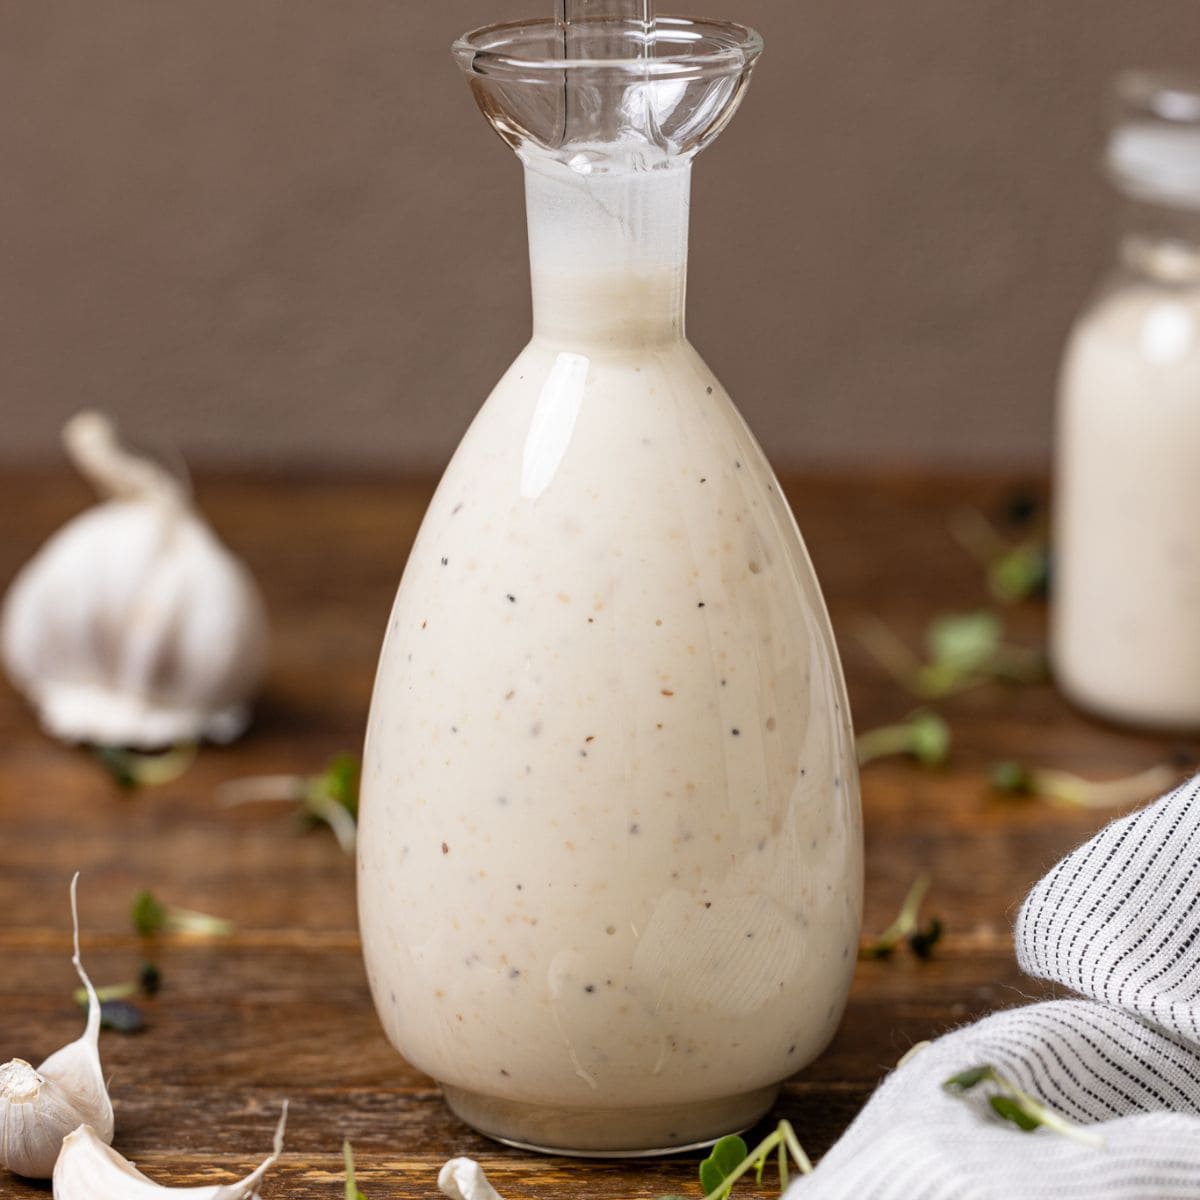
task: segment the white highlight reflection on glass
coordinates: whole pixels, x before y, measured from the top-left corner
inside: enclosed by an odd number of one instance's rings
[[[521,497],[535,501],[551,484],[569,447],[583,397],[590,361],[587,356],[571,352],[560,352],[542,387],[525,441],[522,464]]]

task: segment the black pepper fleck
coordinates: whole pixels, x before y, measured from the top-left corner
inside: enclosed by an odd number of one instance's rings
[[[591,994],[595,992],[596,988],[594,984],[590,983],[584,986],[585,993]]]
[[[516,602],[516,596],[510,593],[505,595],[509,602],[515,604]]]
[[[787,1054],[790,1055],[794,1053],[796,1049],[796,1044],[792,1044],[788,1049]]]
[[[706,386],[706,394],[712,395],[714,390],[712,386]]]
[[[705,602],[701,601],[697,603],[698,608],[702,609],[706,607]]]
[[[443,841],[441,844],[441,851],[443,855],[447,855],[449,852],[449,847],[447,843]]]
[[[703,906],[707,909],[709,909],[713,906],[711,901],[705,901]]]
[[[629,827],[629,833],[632,835],[638,835],[640,832],[640,825],[637,823],[632,823]]]
[[[510,969],[509,976],[512,980],[520,977],[521,973],[520,969],[514,967]]]
[[[740,736],[740,729],[735,727],[731,729],[732,736]]]
[[[504,1068],[500,1068],[499,1072],[501,1076],[506,1077],[511,1077],[509,1071]]]
[[[441,566],[448,566],[448,557],[443,556],[441,559]]]
[[[457,515],[461,510],[463,506],[463,502],[460,502],[454,506],[452,510],[452,515]]]

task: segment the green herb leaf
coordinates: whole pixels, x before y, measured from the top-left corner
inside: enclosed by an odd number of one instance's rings
[[[1017,1101],[1006,1095],[999,1094],[989,1097],[989,1106],[1003,1118],[1015,1124],[1022,1130],[1028,1132],[1038,1128],[1041,1123],[1038,1119],[1026,1111]]]
[[[931,621],[926,631],[926,643],[932,664],[941,669],[961,675],[967,675],[984,669],[994,657],[1001,641],[1002,627],[999,617],[988,609],[962,614],[943,614]]]
[[[1032,538],[1015,546],[992,562],[987,573],[989,587],[993,595],[1002,602],[1011,603],[1047,594],[1050,574],[1050,559],[1048,549],[1042,538]]]
[[[941,940],[943,929],[941,921],[937,917],[932,917],[922,926],[908,936],[907,940],[911,950],[919,959],[926,960],[932,957],[934,947]]]
[[[972,1089],[982,1081],[995,1079],[994,1069],[989,1065],[981,1065],[961,1072],[951,1077],[944,1082],[943,1087],[948,1090],[957,1090],[966,1091]]]
[[[143,994],[149,997],[155,996],[161,988],[162,979],[160,970],[153,962],[145,961],[140,969],[138,985]]]
[[[131,914],[134,929],[140,936],[147,937],[155,935],[165,927],[168,910],[153,895],[149,890],[143,889],[136,894],[132,905]]]
[[[708,1157],[699,1164],[699,1180],[706,1196],[718,1195],[727,1196],[733,1184],[730,1179],[748,1156],[748,1145],[739,1135],[729,1135],[717,1140]]]
[[[335,756],[322,774],[315,778],[315,789],[322,792],[344,808],[353,816],[357,817],[360,779],[360,762],[354,754],[344,753]]]

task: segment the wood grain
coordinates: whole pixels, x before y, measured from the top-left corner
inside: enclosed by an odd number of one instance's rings
[[[334,752],[359,748],[380,637],[406,554],[431,491],[427,484],[369,480],[206,477],[198,495],[218,530],[252,566],[267,596],[275,636],[269,682],[252,732],[233,748],[206,749],[184,776],[169,785],[132,794],[120,792],[90,754],[46,740],[17,696],[0,689],[0,1057],[44,1055],[77,1034],[83,1017],[73,1002],[66,881],[80,869],[85,958],[98,984],[131,977],[144,953],[128,922],[129,899],[144,886],[172,902],[236,918],[238,931],[221,943],[167,938],[155,950],[165,980],[161,996],[145,1004],[149,1028],[135,1036],[104,1033],[102,1051],[118,1111],[117,1146],[153,1177],[179,1184],[213,1182],[247,1170],[268,1148],[280,1101],[292,1104],[285,1158],[269,1179],[267,1196],[341,1197],[341,1138],[351,1137],[370,1198],[431,1196],[438,1166],[453,1153],[477,1156],[507,1199],[587,1195],[628,1199],[695,1190],[695,1155],[637,1163],[570,1162],[509,1151],[470,1133],[447,1112],[433,1083],[406,1066],[385,1041],[372,1008],[358,951],[352,864],[324,831],[299,834],[286,810],[273,806],[223,809],[214,796],[221,781],[260,773],[316,771]],[[936,880],[927,907],[945,922],[947,934],[930,963],[907,956],[860,964],[843,1028],[826,1055],[786,1085],[774,1115],[791,1118],[812,1154],[827,1150],[898,1057],[914,1043],[997,1008],[1045,994],[1014,963],[1009,932],[1016,907],[1033,880],[1110,816],[994,796],[984,782],[991,761],[1011,757],[1108,776],[1143,768],[1179,748],[1176,740],[1104,729],[1069,709],[1049,686],[980,688],[941,705],[955,732],[953,761],[939,771],[892,759],[866,768],[863,779],[867,840],[867,929],[885,926],[917,873],[928,869]],[[933,482],[880,476],[794,481],[788,489],[822,580],[843,654],[858,728],[896,720],[914,705],[865,653],[853,631],[866,614],[882,617],[915,646],[932,613],[987,603],[980,571],[947,535],[947,514],[965,503],[997,510],[1012,482]],[[89,499],[66,473],[17,472],[0,481],[0,580],[6,581],[48,533]],[[1007,614],[1012,637],[1037,646],[1045,627],[1042,606],[1028,603]],[[0,1178],[0,1195],[45,1196],[45,1188]]]

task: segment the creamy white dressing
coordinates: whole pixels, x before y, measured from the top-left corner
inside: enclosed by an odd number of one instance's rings
[[[359,846],[360,918],[371,989],[388,1036],[413,1064],[443,1084],[453,1108],[486,1133],[539,1147],[634,1152],[698,1142],[750,1123],[769,1106],[779,1081],[811,1061],[836,1031],[855,964],[861,905],[861,830],[852,735],[837,655],[821,595],[791,514],[758,444],[682,331],[687,171],[682,167],[646,184],[630,244],[643,248],[621,262],[596,244],[561,254],[563,228],[599,230],[589,194],[530,180],[535,335],[484,405],[442,479],[403,574],[379,667],[365,754]]]
[[[1056,548],[1052,645],[1057,676],[1065,691],[1082,706],[1115,720],[1162,727],[1200,727],[1200,288],[1139,286],[1114,290],[1080,320],[1069,346],[1061,380],[1056,487]]]

